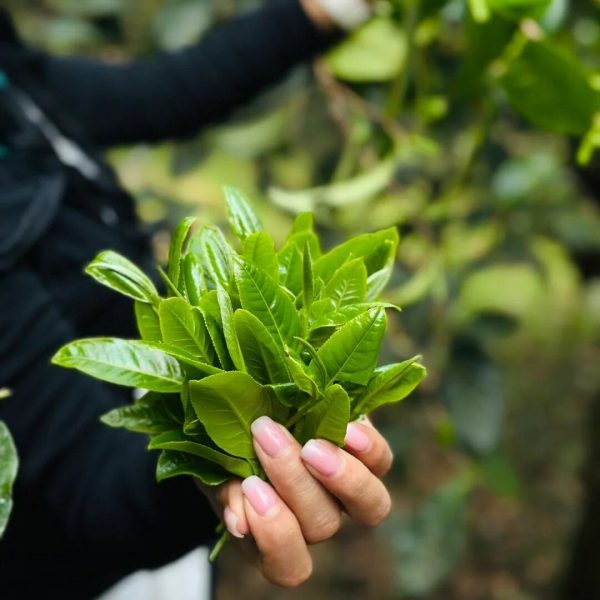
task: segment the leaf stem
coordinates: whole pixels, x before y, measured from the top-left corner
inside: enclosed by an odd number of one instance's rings
[[[215,561],[222,549],[229,539],[230,535],[222,522],[217,528],[217,533],[222,533],[212,549],[209,555],[209,560],[211,563]]]

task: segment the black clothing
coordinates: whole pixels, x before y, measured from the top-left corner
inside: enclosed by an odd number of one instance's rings
[[[65,138],[75,143],[98,167],[98,175],[90,178],[61,158],[39,127],[20,128],[8,91],[0,92],[0,145],[8,146],[8,155],[0,158],[0,385],[12,388],[13,396],[0,403],[0,418],[8,423],[20,452],[21,465],[15,491],[15,508],[4,539],[0,543],[0,594],[3,600],[42,598],[91,598],[132,570],[161,565],[210,538],[216,522],[209,507],[188,478],[178,478],[156,485],[154,478],[156,455],[146,452],[144,437],[103,426],[97,416],[128,401],[130,392],[48,364],[48,360],[58,347],[74,338],[95,335],[134,336],[131,302],[101,287],[80,273],[83,265],[101,249],[112,248],[141,264],[151,261],[147,240],[136,224],[131,201],[92,146],[163,139],[188,135],[207,123],[226,117],[230,111],[282,76],[291,66],[331,43],[309,21],[296,0],[276,0],[265,9],[240,18],[210,34],[194,47],[153,60],[113,67],[89,60],[50,57],[20,46],[5,15],[0,10],[0,70],[7,71],[12,91],[24,92]]]

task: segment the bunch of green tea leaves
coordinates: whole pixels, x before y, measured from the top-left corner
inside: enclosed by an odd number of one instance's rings
[[[167,271],[159,270],[166,285],[167,297],[161,297],[150,278],[125,258],[111,251],[101,252],[85,270],[100,283],[132,298],[141,340],[98,338],[77,340],[58,350],[52,362],[81,371],[108,382],[145,389],[147,393],[133,404],[113,410],[102,418],[106,424],[150,435],[149,449],[161,451],[157,468],[157,480],[183,474],[195,476],[207,485],[217,485],[232,477],[265,476],[254,452],[250,424],[264,414],[289,428],[300,443],[318,437],[342,446],[348,422],[382,405],[403,399],[420,383],[426,370],[415,359],[375,368],[386,327],[386,303],[375,301],[391,275],[398,241],[396,228],[360,235],[323,254],[310,213],[298,215],[283,246],[278,251],[253,209],[237,190],[227,188],[226,195],[230,229],[240,244],[237,252],[216,226],[203,226],[192,234],[193,219],[185,218],[174,232],[170,247]]]

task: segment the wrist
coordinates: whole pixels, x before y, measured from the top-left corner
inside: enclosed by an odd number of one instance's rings
[[[298,0],[307,16],[317,28],[327,32],[335,29],[336,25],[330,16],[323,8],[319,0]]]

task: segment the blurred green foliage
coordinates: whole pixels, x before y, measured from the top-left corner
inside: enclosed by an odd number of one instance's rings
[[[584,452],[580,433],[592,394],[598,389],[598,341],[600,330],[600,280],[583,281],[573,256],[599,256],[600,218],[597,206],[581,182],[578,162],[590,161],[600,140],[600,5],[597,0],[393,0],[375,3],[377,17],[312,66],[299,67],[282,85],[238,113],[234,119],[184,143],[119,149],[110,155],[128,188],[137,195],[140,218],[159,227],[156,252],[164,257],[167,225],[187,213],[211,222],[222,221],[221,186],[225,183],[243,188],[256,199],[270,229],[285,231],[293,213],[314,209],[323,235],[333,243],[345,235],[396,224],[402,233],[397,272],[388,299],[405,307],[386,350],[391,360],[422,353],[431,373],[421,399],[381,415],[378,423],[394,447],[398,463],[389,481],[396,498],[396,513],[377,539],[384,546],[383,573],[375,551],[368,569],[348,570],[341,543],[329,553],[339,559],[305,591],[321,598],[350,597],[344,587],[351,582],[358,597],[529,598],[549,595],[568,557],[568,539],[577,518],[580,490],[576,475]],[[207,29],[256,4],[248,1],[154,0],[9,0],[25,36],[52,51],[90,53],[115,61],[172,49],[196,40]],[[235,580],[251,581],[251,574],[227,572],[222,594],[236,593]],[[256,583],[250,597],[279,597]]]

